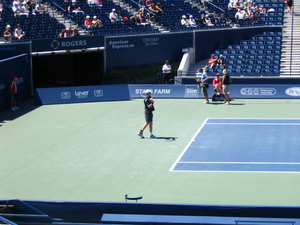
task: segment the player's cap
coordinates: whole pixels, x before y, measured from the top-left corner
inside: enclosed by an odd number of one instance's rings
[[[7,24],[6,28],[10,28],[12,26],[8,25]]]
[[[93,16],[94,19],[98,18],[96,17],[98,16]]]
[[[148,90],[145,90],[145,94],[150,93],[152,94],[152,91],[150,89],[146,89]]]
[[[225,69],[221,72],[223,72],[223,74],[228,74],[228,73],[227,69]]]
[[[216,76],[220,76],[220,73],[216,73]]]
[[[12,77],[12,79],[16,80],[18,78],[16,77]]]
[[[184,15],[181,17],[185,19],[187,17]]]

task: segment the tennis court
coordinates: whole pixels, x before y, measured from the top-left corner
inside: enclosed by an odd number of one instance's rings
[[[0,194],[2,198],[79,201],[102,201],[125,202],[124,196],[144,196],[139,202],[158,203],[219,204],[236,205],[275,205],[288,206],[299,205],[300,198],[299,187],[300,182],[298,149],[299,141],[299,100],[276,100],[247,100],[243,101],[233,100],[231,105],[215,104],[203,104],[203,99],[155,99],[154,126],[153,132],[158,139],[139,138],[137,133],[144,123],[143,104],[142,99],[133,99],[129,101],[99,102],[75,104],[35,106],[32,100],[21,104],[18,111],[7,111],[0,113]],[[213,149],[215,157],[212,161],[212,154],[206,154],[208,158],[202,159],[203,155],[187,150],[186,153],[193,156],[183,155],[182,160],[212,162],[228,162],[232,165],[213,165],[216,171],[200,171],[199,166],[192,172],[170,172],[170,169],[195,136],[203,124],[205,124],[196,139],[201,137],[203,131],[207,129],[207,135],[211,135],[221,142],[226,138],[230,139],[230,146],[238,146],[227,155],[222,149]],[[273,151],[268,158],[267,149],[263,154],[258,140],[275,136],[273,147],[278,149],[278,156]],[[255,126],[268,131],[256,132],[255,143],[251,142],[252,131],[242,132]],[[238,165],[236,169],[232,162],[255,162],[255,168],[244,170],[250,165]],[[242,147],[250,153],[243,159],[234,152]],[[285,168],[269,165],[263,168],[261,162],[284,163]],[[230,119],[248,119],[239,121],[237,125],[227,124]],[[265,125],[249,125],[244,122],[258,123],[257,118]],[[210,140],[202,143],[211,148],[214,142]],[[286,124],[293,120],[294,125],[278,125],[278,120]],[[223,118],[226,124],[208,124],[220,122]],[[266,125],[266,121],[272,121],[275,125]],[[143,135],[149,135],[146,129]],[[241,140],[247,139],[246,145]],[[247,146],[252,144],[256,147]]]
[[[298,134],[300,133],[300,120],[290,119],[206,119],[203,124],[192,139],[170,171],[214,171],[249,172],[253,171],[262,172],[300,172],[300,159]]]

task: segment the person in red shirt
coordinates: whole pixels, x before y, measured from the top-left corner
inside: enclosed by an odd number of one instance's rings
[[[215,54],[212,54],[210,59],[209,59],[208,63],[210,66],[210,68],[212,68],[217,65],[218,61],[218,59],[213,55]]]
[[[17,85],[16,81],[17,79],[18,78],[14,77],[12,79],[10,91],[12,93],[11,104],[11,110],[13,110],[13,111],[18,109],[20,108],[16,107],[17,97]]]
[[[217,73],[216,76],[215,80],[214,78],[212,84],[214,87],[214,89],[217,93],[217,95],[221,94],[219,93],[222,92],[222,78],[220,78],[220,73]]]

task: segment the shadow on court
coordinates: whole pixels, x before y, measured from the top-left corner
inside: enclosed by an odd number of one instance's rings
[[[176,141],[174,140],[178,139],[178,137],[157,137],[153,139],[164,139],[166,141]]]
[[[11,121],[20,117],[40,107],[40,106],[35,105],[34,100],[35,99],[30,99],[25,102],[19,105],[17,105],[19,109],[14,111],[8,110],[4,111],[0,113],[0,127],[5,124],[5,121]]]

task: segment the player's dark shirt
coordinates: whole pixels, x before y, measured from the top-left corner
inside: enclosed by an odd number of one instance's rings
[[[144,100],[145,110],[150,111],[154,111],[155,109],[154,110],[154,106],[153,103],[151,108],[148,108],[148,106],[153,102],[150,101],[151,95],[149,98],[145,98]]]

